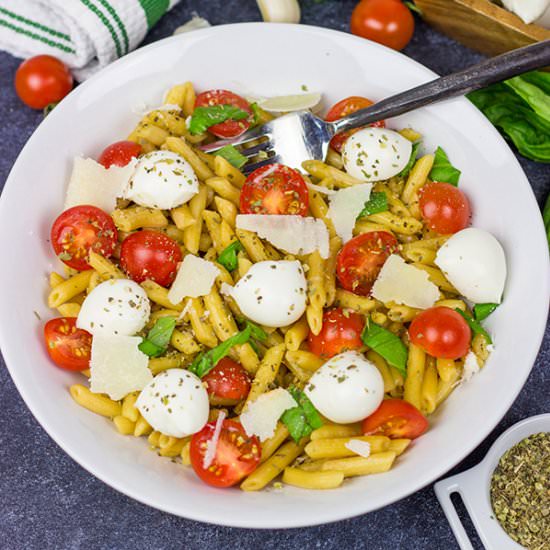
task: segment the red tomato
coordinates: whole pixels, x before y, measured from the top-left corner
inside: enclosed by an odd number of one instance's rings
[[[218,487],[228,487],[234,485],[257,468],[261,457],[261,446],[259,440],[254,436],[247,436],[241,424],[232,420],[224,420],[216,449],[215,457],[211,464],[208,468],[204,468],[204,457],[207,447],[207,442],[212,439],[216,422],[210,422],[199,432],[193,435],[190,446],[190,454],[191,464],[197,475],[206,483]]]
[[[35,109],[42,109],[49,105],[60,101],[71,91],[73,84],[73,78],[67,66],[57,58],[47,55],[41,55],[27,59],[21,64],[15,73],[15,87],[18,97],[28,106]]]
[[[403,49],[412,38],[415,24],[414,19],[409,9],[399,0],[361,0],[353,11],[350,24],[350,30],[354,34],[397,50]]]
[[[211,395],[224,399],[239,401],[245,398],[248,394],[250,390],[250,379],[244,368],[238,363],[227,357],[221,359],[211,371],[201,379],[207,384],[207,392]]]
[[[409,336],[412,343],[420,347],[432,356],[438,358],[457,359],[466,355],[470,349],[471,330],[464,318],[454,310],[447,307],[433,307],[418,314],[412,322],[409,328]]]
[[[120,262],[121,266],[132,279],[139,283],[149,279],[166,288],[174,281],[179,263],[182,259],[182,253],[176,241],[162,233],[150,230],[143,230],[130,235],[122,242]]]
[[[400,399],[385,399],[381,404],[377,410],[362,421],[362,430],[365,435],[382,435],[392,438],[402,438],[413,439],[418,437],[424,433],[428,427],[428,422],[426,418],[416,407],[409,403]]]
[[[92,268],[87,263],[89,252],[93,251],[107,258],[111,256],[117,243],[117,229],[111,217],[99,208],[89,205],[83,205],[70,208],[62,213],[53,223],[51,231],[51,242],[55,252],[62,261],[70,267],[81,271]]]
[[[250,117],[248,119],[236,120],[229,120],[212,126],[207,130],[211,133],[220,138],[231,138],[239,136],[249,128],[253,114],[250,104],[243,97],[226,90],[212,90],[203,92],[196,97],[195,107],[204,107],[216,105],[232,105],[249,113]]]
[[[309,195],[305,181],[299,172],[289,167],[279,164],[270,164],[257,169],[250,174],[241,190],[240,201],[240,209],[242,214],[288,214],[306,216],[309,204]]]
[[[375,231],[361,234],[349,240],[338,253],[337,260],[336,276],[341,286],[345,289],[359,295],[368,295],[386,259],[397,250],[398,242],[392,234],[384,231]]]
[[[340,101],[332,106],[325,117],[325,120],[331,122],[337,120],[364,108],[371,106],[373,102],[366,98],[358,96],[351,96]],[[344,144],[348,137],[359,130],[360,128],[336,134],[331,140],[330,145],[334,150],[340,153]],[[385,121],[381,120],[369,125],[375,127],[385,127]]]
[[[125,166],[129,163],[131,159],[140,155],[142,151],[142,146],[131,141],[119,141],[114,143],[113,143],[104,149],[99,158],[98,162],[108,169],[111,165],[121,166]]]
[[[455,233],[467,227],[471,216],[471,210],[469,201],[465,194],[456,187],[448,183],[438,182],[424,184],[420,191],[419,203],[422,216],[428,227],[438,233],[443,234]]]
[[[84,330],[75,327],[76,318],[72,317],[62,317],[53,319],[47,322],[44,328],[44,334],[47,350],[51,358],[58,367],[69,370],[80,371],[89,368],[90,357],[91,353],[92,335]]]
[[[363,318],[356,313],[350,312],[345,312],[340,308],[335,308],[330,310],[326,310],[323,315],[323,324],[319,334],[315,335],[310,331],[308,338],[309,349],[313,353],[324,358],[329,358],[345,351],[360,349],[364,345],[360,337],[365,324]]]

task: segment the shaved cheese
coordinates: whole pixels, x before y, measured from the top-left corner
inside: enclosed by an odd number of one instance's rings
[[[211,25],[208,20],[199,16],[196,12],[192,12],[192,18],[188,21],[182,25],[176,28],[172,34],[175,35],[189,32],[195,30],[206,28],[210,27]]]
[[[440,296],[439,288],[430,281],[427,273],[405,262],[399,255],[392,254],[385,262],[372,288],[372,296],[384,303],[391,302],[416,308],[425,309],[433,306]]]
[[[353,231],[357,217],[363,209],[370,196],[372,184],[368,183],[355,185],[338,191],[329,197],[330,206],[328,212],[328,217],[332,220],[336,233],[342,240],[344,244],[351,239],[353,235]]]
[[[327,195],[333,195],[337,193],[337,191],[333,189],[330,189],[326,187],[307,182],[306,181],[306,186],[312,191]]]
[[[323,221],[312,217],[304,217],[296,215],[266,215],[249,214],[236,216],[236,227],[242,229],[254,232],[278,248],[291,254],[304,255],[318,250],[322,258],[329,258],[329,236],[327,228]]]
[[[290,393],[281,387],[261,395],[254,401],[248,405],[244,412],[240,416],[240,421],[248,436],[257,435],[262,442],[274,435],[277,424],[282,414],[287,410],[297,406],[296,402]]]
[[[138,345],[142,342],[142,338],[134,336],[110,335],[99,335],[94,335],[92,342],[90,368],[91,372],[90,381],[90,390],[95,393],[104,393],[114,400],[119,400],[134,391],[141,390],[151,381],[153,377],[148,367],[148,357],[138,349]]]
[[[175,305],[179,304],[185,297],[195,298],[200,296],[204,296],[209,294],[216,278],[220,272],[218,268],[211,262],[203,259],[192,254],[187,254],[180,265],[175,279],[168,293],[168,298],[171,303]]]
[[[206,442],[206,450],[203,459],[203,468],[208,469],[212,463],[215,457],[218,443],[223,423],[226,416],[226,412],[224,410],[220,410],[216,422],[214,432],[211,439]]]
[[[315,107],[321,100],[321,93],[302,93],[304,94],[299,94],[273,97],[264,99],[259,101],[258,104],[263,110],[276,113],[297,111],[309,109]]]
[[[192,304],[192,302],[189,298],[186,303],[177,319],[177,321],[183,321],[185,317],[191,308]],[[227,283],[222,283],[225,284]]]
[[[362,457],[367,458],[371,455],[371,447],[369,442],[357,439],[352,439],[344,444],[345,447],[354,453]]]
[[[123,189],[127,186],[129,180],[133,173],[138,159],[133,159],[124,167],[113,165],[107,169],[92,159],[87,158],[75,157],[73,167],[67,190],[64,209],[79,205],[93,205],[110,214],[116,207],[116,199],[122,196]]]
[[[471,351],[469,351],[465,358],[464,363],[463,370],[461,378],[458,383],[458,385],[469,382],[475,374],[476,375],[480,370],[480,366],[476,355]]]

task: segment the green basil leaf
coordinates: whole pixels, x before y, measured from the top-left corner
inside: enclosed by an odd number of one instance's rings
[[[245,165],[248,160],[245,156],[240,153],[233,145],[226,145],[220,149],[215,152],[215,155],[220,156],[224,158],[233,166],[238,169]]]
[[[482,321],[488,317],[492,313],[493,313],[498,306],[498,304],[492,303],[485,303],[481,304],[476,304],[473,309],[474,319],[478,321]]]
[[[248,320],[246,322],[246,327],[249,327],[251,331],[251,338],[253,338],[260,341],[260,342],[264,342],[268,339],[268,334],[259,326],[252,322]]]
[[[465,319],[469,326],[474,336],[480,334],[484,336],[488,343],[488,344],[492,344],[492,340],[489,334],[482,326],[480,322],[475,319],[468,313],[458,308],[454,309]]]
[[[242,244],[237,240],[228,245],[220,254],[217,259],[217,262],[227,269],[228,271],[232,271],[236,269],[238,265],[238,259],[237,255],[239,251],[243,250]]]
[[[150,340],[145,339],[138,345],[138,349],[143,353],[150,357],[156,357],[161,356],[164,352],[166,350],[154,344]]]
[[[451,164],[445,151],[440,147],[438,147],[435,153],[434,163],[429,175],[429,177],[432,181],[439,182],[446,182],[451,184],[457,186],[461,173],[461,171],[456,168]]]
[[[303,411],[300,407],[294,407],[294,408],[286,410],[281,417],[281,421],[288,429],[291,436],[295,442],[299,442],[304,437],[303,433],[307,431],[307,423],[305,415]]]
[[[141,351],[151,357],[157,357],[165,352],[170,342],[176,323],[176,319],[173,317],[164,317],[157,320],[155,324],[149,332],[147,336],[138,347]]]
[[[228,120],[234,120],[239,121],[247,118],[251,115],[246,111],[232,105],[214,105],[205,107],[196,107],[192,115],[189,125],[189,130],[192,135],[200,134],[204,132],[210,127]]]
[[[302,391],[293,387],[289,389],[291,394],[297,402],[302,409],[309,425],[314,429],[320,428],[323,424],[322,420],[318,412],[306,394]]]
[[[286,410],[281,417],[281,422],[287,427],[292,438],[298,443],[302,438],[310,435],[314,429],[320,428],[323,424],[321,417],[305,393],[297,388],[292,387],[288,390],[299,406]]]
[[[386,193],[382,192],[372,192],[369,199],[366,203],[364,207],[358,217],[359,218],[386,211],[388,210],[388,203]]]
[[[416,161],[419,149],[421,142],[419,141],[412,145],[411,154],[407,163],[405,167],[398,175],[398,176],[403,178],[408,176],[410,172]]]
[[[362,342],[380,355],[391,365],[398,369],[403,376],[407,376],[407,368],[408,350],[399,337],[394,334],[383,327],[373,322],[369,319],[366,324],[362,334]]]

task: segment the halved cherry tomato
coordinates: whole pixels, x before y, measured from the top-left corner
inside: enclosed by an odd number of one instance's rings
[[[364,108],[371,106],[374,103],[369,99],[359,96],[350,96],[333,105],[325,117],[325,120],[331,122],[337,120]],[[344,143],[353,133],[357,132],[360,128],[336,134],[330,141],[330,146],[336,151],[340,153],[343,147]],[[381,120],[369,125],[375,127],[385,127],[385,121]]]
[[[44,328],[44,334],[47,350],[51,358],[58,367],[69,370],[80,371],[89,368],[90,357],[91,353],[92,335],[85,330],[76,328],[76,318],[72,317],[62,317],[53,319],[47,322]]]
[[[368,295],[386,259],[397,250],[398,242],[392,234],[384,231],[374,231],[361,234],[353,238],[345,244],[338,254],[337,261],[336,276],[341,286],[345,289],[359,295]]]
[[[240,423],[230,420],[224,420],[216,449],[214,460],[206,469],[203,465],[208,441],[212,440],[215,429],[215,422],[210,422],[199,432],[193,435],[190,446],[190,456],[191,464],[197,475],[206,483],[218,487],[228,487],[234,485],[257,468],[261,457],[261,446],[259,441],[255,436],[249,437]]]
[[[310,331],[308,338],[308,344],[311,352],[323,358],[329,358],[345,351],[360,349],[363,345],[361,334],[365,324],[364,320],[359,314],[351,312],[345,312],[340,308],[334,308],[329,310],[324,311],[322,328],[319,334],[315,335]]]
[[[203,377],[203,383],[206,383],[208,394],[216,398],[238,402],[246,397],[250,390],[250,379],[246,371],[240,364],[229,358],[227,357],[221,359],[211,371]]]
[[[422,217],[430,229],[442,234],[446,234],[455,233],[467,227],[469,223],[471,212],[470,204],[468,199],[464,193],[456,187],[448,183],[440,182],[432,182],[424,185],[420,191],[419,204]]]
[[[55,252],[62,261],[71,268],[81,271],[91,269],[88,263],[88,257],[91,250],[107,258],[111,256],[117,243],[117,229],[111,217],[99,208],[89,205],[82,205],[70,208],[62,213],[53,223],[51,231],[51,242]]]
[[[362,430],[365,435],[383,435],[390,438],[402,438],[413,439],[418,437],[424,433],[428,427],[428,422],[426,418],[415,406],[401,399],[385,399],[381,404],[377,410],[362,421]]]
[[[176,241],[162,233],[150,230],[143,230],[130,235],[122,242],[120,263],[125,272],[135,281],[139,283],[149,279],[166,288],[174,281],[179,263],[182,259],[181,250]]]
[[[415,24],[410,10],[405,6],[401,0],[361,0],[353,10],[350,25],[350,30],[354,34],[397,50],[403,49],[409,42],[413,36]]]
[[[470,349],[471,330],[464,318],[451,308],[439,306],[425,310],[417,315],[409,327],[409,336],[412,343],[422,348],[430,355],[437,358],[457,359],[466,355]]]
[[[242,214],[285,214],[306,216],[309,204],[308,190],[305,181],[299,172],[289,167],[279,164],[270,164],[254,170],[247,178],[241,190],[240,201],[240,209]]]
[[[16,71],[15,80],[15,87],[18,97],[28,106],[35,109],[42,109],[53,103],[61,101],[71,90],[73,86],[73,78],[67,66],[61,60],[49,55],[40,55],[28,59],[22,63]]]
[[[211,133],[220,138],[230,138],[237,137],[249,129],[253,114],[249,103],[243,97],[226,90],[210,90],[199,94],[196,98],[195,107],[204,107],[216,105],[232,105],[249,113],[250,117],[247,119],[237,120],[229,120],[212,126],[207,130]]]
[[[113,143],[105,148],[99,157],[98,162],[108,169],[111,165],[122,166],[126,166],[132,158],[138,157],[142,151],[141,145],[131,141],[124,140]]]

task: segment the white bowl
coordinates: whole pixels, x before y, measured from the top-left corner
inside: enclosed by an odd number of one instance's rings
[[[105,145],[126,136],[138,119],[131,108],[144,103],[158,105],[163,92],[174,83],[192,80],[199,89],[222,88],[265,96],[300,92],[301,85],[323,92],[327,106],[348,95],[365,95],[378,99],[434,78],[435,74],[399,53],[347,34],[319,28],[277,24],[240,24],[210,28],[163,40],[124,57],[75,90],[44,121],[25,146],[10,175],[0,202],[0,249],[4,258],[0,272],[0,344],[13,378],[28,407],[52,438],[83,467],[116,489],[144,503],[187,518],[226,525],[261,528],[296,527],[334,521],[371,511],[408,495],[436,479],[467,455],[493,429],[520,391],[536,357],[547,318],[550,281],[548,251],[539,211],[527,180],[507,145],[484,117],[464,99],[452,100],[391,121],[392,127],[412,126],[424,133],[426,150],[441,145],[463,172],[461,186],[472,200],[475,225],[493,232],[506,248],[509,274],[504,302],[487,324],[495,336],[496,350],[485,368],[471,383],[457,390],[431,422],[431,428],[389,473],[351,480],[335,491],[315,492],[292,488],[256,493],[214,489],[203,484],[192,471],[150,452],[144,440],[119,436],[110,422],[75,405],[66,388],[82,377],[55,368],[48,359],[42,340],[43,321],[36,320],[35,311],[45,320],[52,316],[45,304],[46,274],[55,266],[48,238],[50,225],[61,209],[73,155],[84,154],[96,158]]]

